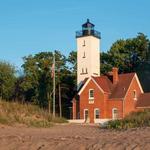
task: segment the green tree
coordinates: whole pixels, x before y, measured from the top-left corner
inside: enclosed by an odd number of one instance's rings
[[[24,80],[21,84],[21,86],[25,93],[25,100],[38,104],[43,107],[45,107],[47,104],[47,91],[52,91],[51,87],[52,83],[51,74],[51,69],[53,57],[53,54],[50,52],[42,52],[35,55],[36,56],[29,55],[28,57],[24,57],[23,60],[24,60],[24,64],[22,66],[24,70]]]
[[[43,107],[47,107],[48,100],[50,99],[50,96],[52,92],[53,85],[52,81],[51,72],[53,61],[53,53],[51,52],[43,52],[36,54],[33,56],[31,55],[22,59],[24,59],[24,63],[22,66],[24,70],[25,75],[25,79],[24,82],[21,83],[21,85],[25,92],[25,99],[28,101],[33,102],[36,104],[38,104]],[[56,63],[55,67],[56,73],[56,85],[59,83],[62,75],[63,70],[65,70],[67,69],[66,64],[66,60],[65,56],[60,53],[60,51],[55,51],[55,59]]]
[[[120,72],[131,72],[136,71],[136,69],[140,63],[146,61],[148,58],[149,50],[149,40],[146,35],[145,35],[142,33],[138,33],[137,37],[133,38],[131,38],[124,40],[123,39],[119,40],[118,40],[114,43],[112,45],[109,51],[108,50],[108,54],[110,58],[108,63],[112,65],[113,66],[118,67]]]
[[[110,71],[112,70],[112,66],[111,59],[110,55],[106,52],[107,53],[103,52],[100,54],[100,59],[101,61],[100,66],[100,70],[101,74],[106,74]]]
[[[72,75],[72,79],[73,79],[75,86],[77,82],[77,52],[75,51],[71,51],[69,55],[67,60],[69,64],[69,69]]]
[[[16,74],[15,68],[14,66],[7,62],[1,61],[0,62],[0,98],[3,99],[9,100],[12,99],[14,92],[15,83],[16,79],[15,72]]]
[[[77,52],[75,51],[71,51],[68,57],[69,66],[71,66],[69,68],[72,72],[76,74],[77,72]]]

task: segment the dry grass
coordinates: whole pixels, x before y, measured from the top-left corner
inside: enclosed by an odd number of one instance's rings
[[[56,117],[54,119],[51,114],[48,114],[48,112],[44,110],[39,108],[38,106],[27,104],[21,104],[14,102],[12,102],[0,101],[0,123],[2,124],[13,125],[18,123],[20,124],[24,124],[28,126],[39,127],[50,127],[55,123],[61,123],[68,122],[63,118]]]

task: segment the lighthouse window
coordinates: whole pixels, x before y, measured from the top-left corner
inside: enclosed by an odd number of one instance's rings
[[[85,53],[84,51],[83,56],[83,58],[86,58]]]
[[[85,46],[85,41],[84,39],[82,47],[83,46]]]
[[[87,67],[86,69],[86,73],[88,73]]]
[[[82,73],[84,73],[84,69],[82,67]]]

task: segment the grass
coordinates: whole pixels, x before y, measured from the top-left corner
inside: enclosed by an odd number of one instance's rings
[[[31,127],[50,127],[54,124],[57,123],[65,123],[68,121],[64,118],[61,118],[57,117],[53,118],[51,114],[48,114],[48,112],[42,109],[41,109],[37,106],[29,104],[21,104],[14,102],[12,102],[0,101],[0,122],[1,124],[14,125],[20,123],[18,124],[23,124],[28,126]]]
[[[111,129],[126,129],[130,128],[145,127],[150,127],[150,109],[145,109],[145,110],[137,112],[133,112],[131,113],[123,119],[121,120],[115,120],[109,121],[106,128]]]

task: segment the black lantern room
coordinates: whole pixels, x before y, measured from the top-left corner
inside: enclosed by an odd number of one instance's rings
[[[99,32],[95,30],[94,31],[94,27],[95,25],[90,22],[88,18],[87,21],[87,22],[82,25],[82,31],[77,31],[76,34],[76,38],[80,37],[89,36],[93,36],[97,38],[100,38],[100,32]]]

